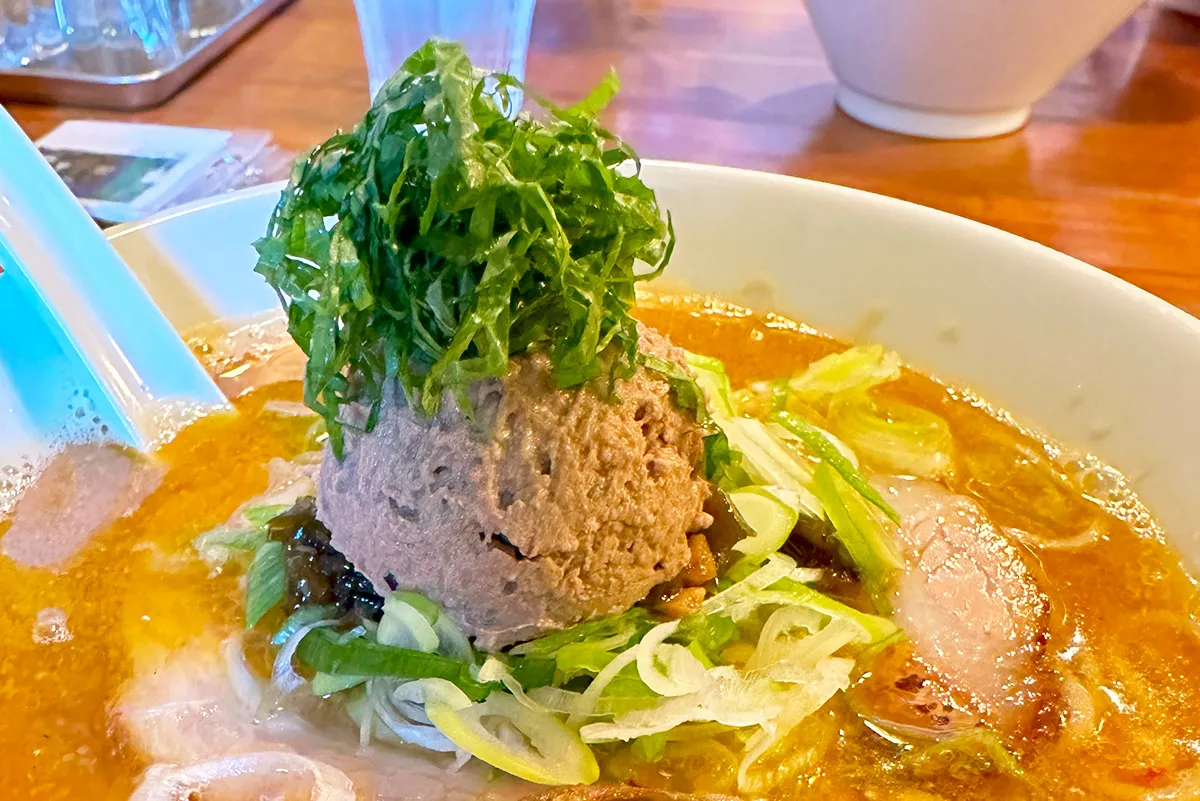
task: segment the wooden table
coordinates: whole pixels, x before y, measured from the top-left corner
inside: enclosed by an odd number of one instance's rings
[[[834,81],[800,0],[538,0],[527,76],[540,91],[563,100],[579,97],[613,65],[619,72],[625,89],[608,113],[608,122],[647,156],[751,167],[845,184],[922,203],[998,226],[1089,261],[1200,316],[1200,20],[1144,7],[1037,106],[1032,122],[1019,134],[978,142],[932,142],[883,133],[858,124],[833,108]],[[283,146],[301,150],[360,117],[367,104],[366,76],[351,0],[296,0],[164,107],[132,116],[17,105],[9,108],[34,138],[72,117],[117,117],[184,125],[269,129]]]

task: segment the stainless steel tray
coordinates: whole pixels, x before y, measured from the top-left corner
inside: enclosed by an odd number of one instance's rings
[[[31,66],[12,69],[0,69],[0,100],[58,104],[121,110],[143,109],[161,104],[179,91],[202,70],[271,15],[288,4],[292,0],[258,0],[212,34],[191,47],[178,62],[168,67],[132,75],[97,75]]]

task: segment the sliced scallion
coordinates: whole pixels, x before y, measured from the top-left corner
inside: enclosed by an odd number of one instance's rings
[[[246,628],[254,628],[264,615],[283,601],[286,588],[286,577],[282,543],[275,541],[267,541],[257,549],[247,573]]]
[[[840,475],[842,479],[864,498],[881,510],[895,523],[900,524],[900,516],[842,453],[819,429],[800,418],[787,412],[778,412],[771,419],[799,438],[817,457]]]
[[[260,528],[264,527],[273,519],[293,508],[291,504],[272,504],[252,507],[246,509],[241,513],[253,527]]]
[[[870,593],[877,611],[883,614],[891,613],[889,594],[895,574],[903,564],[893,545],[886,537],[881,524],[871,513],[859,492],[852,488],[829,463],[821,463],[815,472],[812,490],[821,502],[834,529],[835,535],[862,581]]]
[[[426,678],[440,678],[452,682],[473,700],[483,700],[492,690],[492,686],[473,679],[466,663],[440,655],[383,645],[362,637],[343,642],[336,633],[325,629],[316,629],[302,639],[295,655],[300,661],[317,671],[336,675],[373,676],[388,676],[413,679]]]

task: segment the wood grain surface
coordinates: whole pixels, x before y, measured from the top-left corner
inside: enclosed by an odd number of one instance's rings
[[[1018,133],[981,142],[932,142],[879,132],[846,118],[832,105],[835,84],[801,0],[538,0],[527,77],[541,92],[566,101],[583,93],[612,66],[618,70],[625,89],[608,112],[608,123],[646,156],[734,165],[831,181],[926,204],[1009,230],[1109,270],[1197,315],[1200,309],[1200,20],[1146,5],[1036,106],[1032,123]],[[9,109],[34,138],[70,118],[112,118],[225,128],[267,128],[285,148],[302,149],[359,119],[368,104],[365,69],[351,0],[295,0],[163,107],[131,115],[57,107],[10,105]]]

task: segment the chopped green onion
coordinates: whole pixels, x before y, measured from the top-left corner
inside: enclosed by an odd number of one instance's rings
[[[592,642],[602,640],[617,639],[605,650],[618,650],[633,638],[639,637],[655,625],[648,611],[639,607],[634,607],[626,612],[597,620],[584,622],[515,646],[508,652],[513,655],[551,657],[563,647],[571,643]]]
[[[241,513],[253,527],[260,528],[265,527],[271,520],[288,511],[292,508],[292,504],[274,504],[251,507],[246,509]]]
[[[443,613],[439,606],[434,602],[417,592],[400,590],[391,593],[389,597],[402,601],[420,612],[430,624],[434,624]]]
[[[216,567],[222,565],[233,556],[235,552],[254,552],[267,540],[267,532],[263,529],[233,529],[218,527],[202,534],[193,543],[193,547],[201,558],[210,565]]]
[[[752,535],[735,543],[732,548],[751,557],[760,557],[778,550],[784,544],[799,520],[800,502],[797,493],[782,487],[753,486],[725,493],[727,498],[741,523]]]
[[[376,632],[376,639],[380,644],[429,653],[437,652],[440,641],[432,623],[416,608],[400,598],[396,592],[388,595],[383,604],[383,613]]]
[[[776,434],[772,433],[762,420],[748,418],[733,418],[722,422],[722,430],[727,436],[730,447],[741,454],[740,466],[744,469],[754,483],[780,486],[797,491],[804,488],[811,480],[810,467],[802,462]]]
[[[266,533],[262,528],[248,529],[232,529],[220,527],[211,530],[199,536],[194,542],[194,548],[203,555],[215,548],[223,548],[235,550],[255,550],[265,542],[267,537]]]
[[[361,685],[367,681],[369,677],[350,675],[340,675],[321,672],[317,672],[311,682],[311,691],[314,696],[328,696]]]
[[[737,414],[730,382],[722,361],[715,358],[686,351],[686,362],[695,375],[695,381],[703,391],[703,396],[707,403],[707,407],[711,415],[719,419],[733,417]]]
[[[904,565],[892,544],[888,541],[881,525],[873,516],[861,496],[827,463],[821,463],[815,472],[812,490],[820,500],[834,528],[835,537],[844,549],[851,563],[871,595],[877,611],[885,614],[891,611],[889,594],[896,573]]]
[[[413,591],[400,590],[391,593],[388,598],[404,603],[416,611],[424,620],[430,624],[437,639],[436,651],[445,656],[472,664],[477,663],[477,655],[467,637],[453,620],[433,601],[421,594]],[[387,642],[387,631],[383,637],[377,637],[379,641]],[[385,618],[387,614],[387,606],[385,600]],[[396,645],[401,643],[390,643]]]
[[[275,541],[267,541],[257,549],[247,573],[246,628],[254,628],[264,615],[283,601],[287,585],[282,543]]]
[[[887,618],[862,612],[825,595],[817,590],[790,578],[783,578],[764,592],[778,592],[790,598],[792,603],[796,603],[831,617],[850,620],[862,627],[868,633],[873,643],[882,642],[899,631],[895,623]]]
[[[313,623],[323,620],[329,620],[338,616],[338,607],[331,605],[320,605],[316,606],[302,606],[290,615],[281,627],[271,638],[271,644],[281,646],[285,643],[300,629]]]
[[[654,763],[660,761],[664,753],[668,738],[669,732],[660,732],[658,733],[641,736],[634,739],[630,747],[632,754],[643,762]]]
[[[857,469],[819,429],[798,417],[787,412],[778,412],[771,419],[799,438],[823,463],[828,465],[834,470],[857,492],[881,510],[894,522],[899,524],[901,520],[899,515],[875,488],[871,486]]]
[[[342,643],[337,634],[326,629],[315,629],[301,640],[296,655],[300,661],[317,671],[338,675],[373,676],[389,676],[399,678],[440,678],[452,682],[473,700],[485,699],[493,687],[473,679],[466,663],[440,655],[382,645],[362,636]]]
[[[473,704],[453,687],[437,680],[421,682],[424,693],[425,712],[437,729],[457,746],[483,761],[527,781],[551,785],[591,784],[599,778],[599,767],[590,748],[581,741],[578,732],[537,704],[523,703],[508,693],[495,692],[482,703]]]
[[[515,657],[509,659],[509,669],[512,674],[525,690],[554,685],[556,672],[556,660],[531,657]]]

